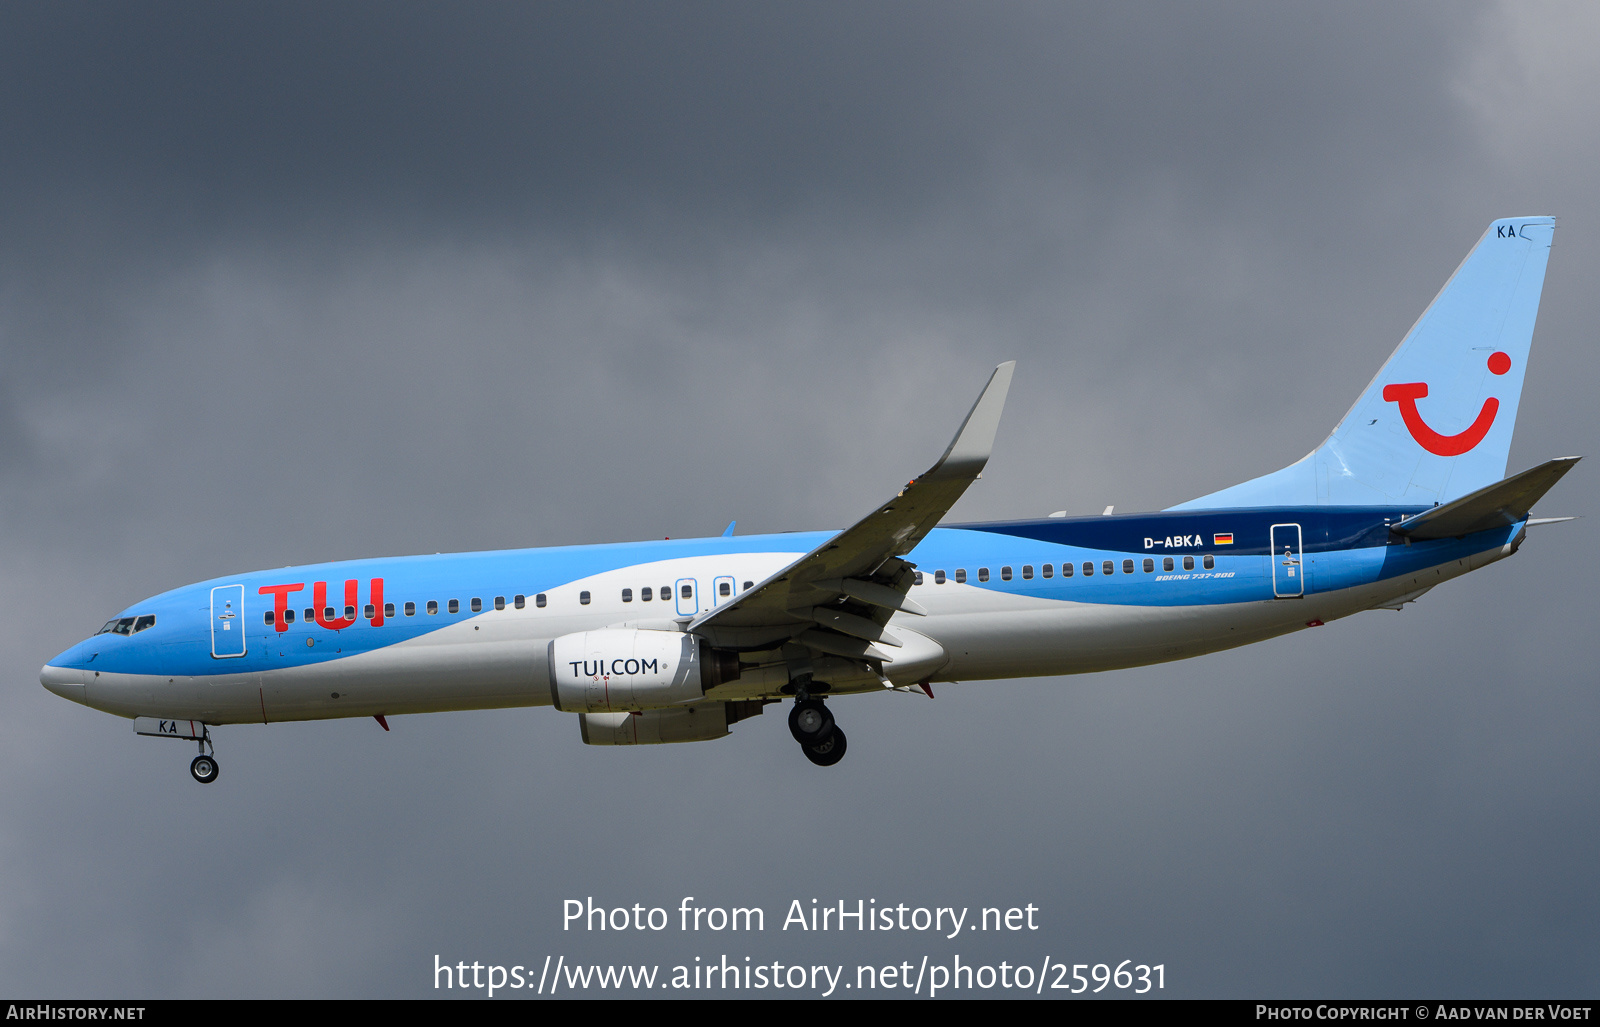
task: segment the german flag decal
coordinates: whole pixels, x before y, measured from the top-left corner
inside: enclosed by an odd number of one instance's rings
[[[1232,533],[1220,533],[1214,535],[1214,545],[1229,545],[1233,544],[1234,538]]]

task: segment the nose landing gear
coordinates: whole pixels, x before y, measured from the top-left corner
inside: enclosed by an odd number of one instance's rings
[[[203,721],[147,717],[136,717],[134,721],[135,733],[142,736],[173,738],[198,741],[199,755],[191,762],[190,771],[196,782],[208,784],[216,780],[218,767],[208,726]]]
[[[198,783],[207,784],[214,782],[218,775],[219,767],[214,754],[214,744],[212,744],[208,728],[203,723],[200,727],[201,732],[198,740],[199,754],[191,762],[190,773]],[[207,755],[208,745],[212,751]]]
[[[190,771],[195,780],[203,784],[207,784],[216,780],[218,773],[218,764],[213,757],[202,754],[197,756],[191,763]]]

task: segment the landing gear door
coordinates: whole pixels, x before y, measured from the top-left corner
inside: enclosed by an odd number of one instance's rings
[[[213,658],[240,658],[246,654],[246,640],[242,612],[245,587],[241,584],[213,588],[211,592],[211,637]]]
[[[1297,524],[1278,524],[1270,527],[1271,549],[1269,557],[1272,562],[1274,593],[1276,598],[1294,598],[1304,596],[1304,566],[1302,558],[1302,544],[1301,527]]]

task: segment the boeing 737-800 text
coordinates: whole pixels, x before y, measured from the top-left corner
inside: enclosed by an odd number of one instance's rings
[[[204,783],[218,776],[211,729],[219,725],[346,717],[386,717],[400,714],[549,704],[576,717],[585,744],[621,745],[712,740],[771,703],[789,703],[788,728],[811,763],[834,765],[847,748],[829,699],[893,688],[931,693],[934,683],[1101,671],[1185,658],[1258,641],[1374,608],[1396,608],[1442,582],[1513,554],[1524,541],[1532,506],[1578,459],[1570,456],[1504,477],[1555,222],[1550,217],[1495,221],[1330,436],[1306,457],[1278,471],[1158,513],[935,526],[986,466],[1014,366],[999,365],[940,461],[846,531],[722,537],[366,560],[231,575],[169,591],[132,606],[43,667],[41,682],[57,695],[134,721],[137,733],[197,741],[191,774]]]

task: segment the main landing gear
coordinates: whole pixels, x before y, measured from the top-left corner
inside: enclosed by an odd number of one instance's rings
[[[809,761],[818,766],[831,766],[843,759],[847,746],[846,736],[837,726],[831,713],[822,700],[810,698],[805,692],[797,690],[796,701],[789,714],[788,723],[792,735]]]

